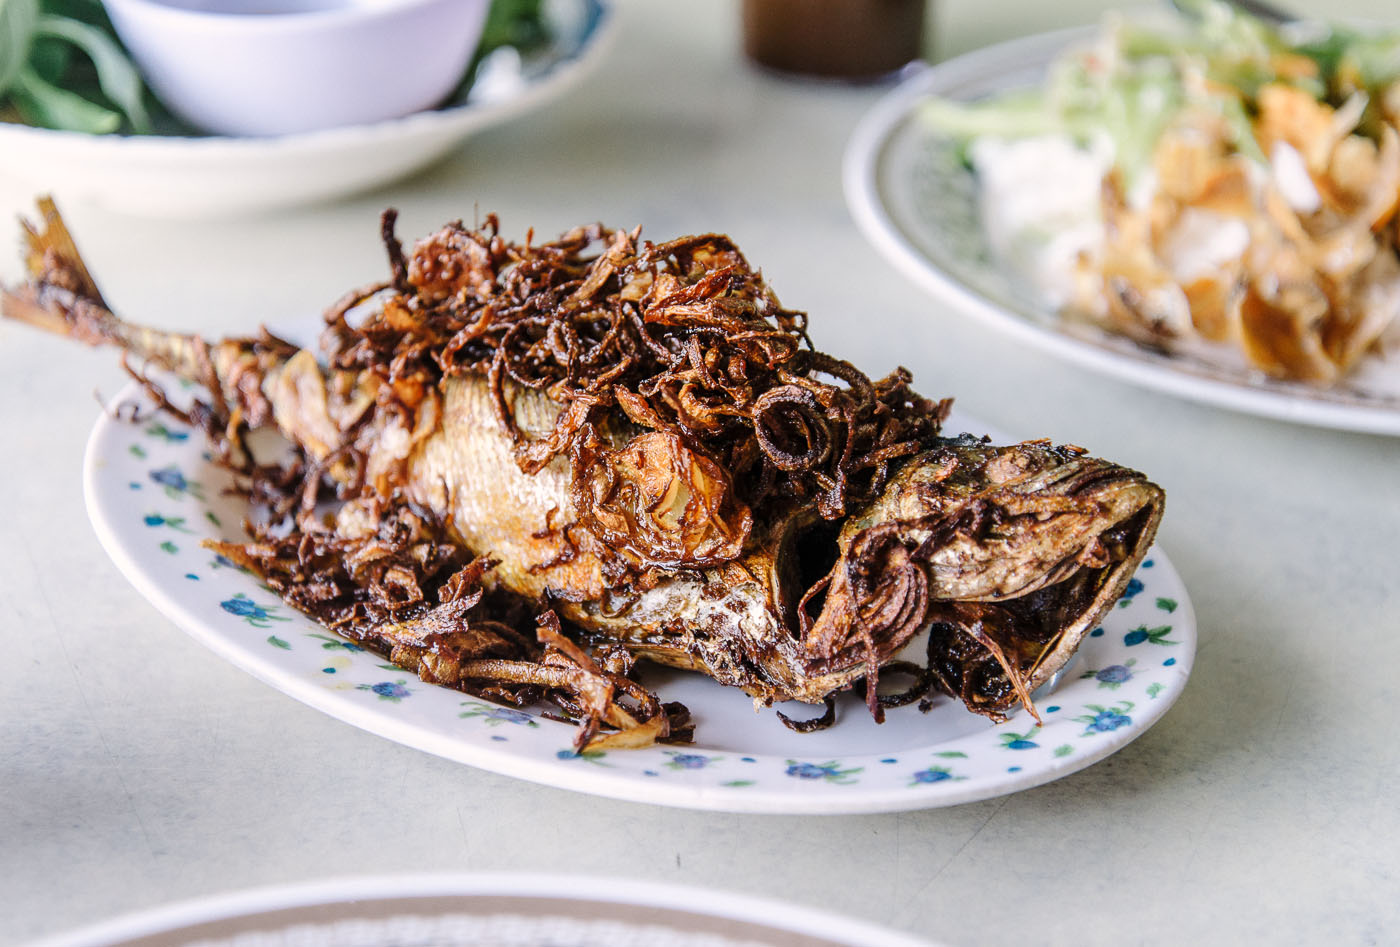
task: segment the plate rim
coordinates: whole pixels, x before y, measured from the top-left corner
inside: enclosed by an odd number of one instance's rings
[[[756,924],[787,933],[816,936],[848,942],[854,947],[936,947],[935,943],[865,919],[783,900],[705,886],[652,880],[613,874],[594,875],[509,870],[498,872],[421,872],[335,876],[309,881],[261,885],[182,899],[134,911],[41,938],[32,947],[119,947],[135,938],[177,934],[184,927],[224,920],[251,919],[268,912],[352,902],[386,902],[416,898],[533,897],[684,912]]]
[[[1102,738],[1070,755],[1037,761],[1036,766],[1010,768],[995,775],[910,786],[839,788],[801,782],[802,790],[752,786],[740,790],[722,785],[640,778],[640,772],[574,766],[544,755],[525,755],[491,743],[450,737],[380,711],[376,705],[358,703],[280,666],[262,651],[242,645],[179,600],[120,536],[118,510],[102,501],[102,491],[112,486],[104,476],[107,440],[125,429],[126,421],[105,412],[98,415],[84,450],[82,483],[86,509],[96,535],[112,562],[142,597],[173,624],[227,662],[288,697],[375,736],[472,767],[550,787],[628,801],[686,809],[774,815],[838,815],[915,811],[997,798],[1052,782],[1092,765],[1123,748],[1153,727],[1172,707],[1189,682],[1197,646],[1197,621],[1188,590],[1171,561],[1154,542],[1146,557],[1181,591],[1172,627],[1183,639],[1173,661],[1176,683],[1139,712],[1135,710],[1131,725],[1096,735]],[[141,384],[132,381],[109,403],[145,402]],[[921,752],[994,732],[994,727],[899,752]],[[874,763],[888,753],[842,754],[842,762]],[[755,762],[784,758],[773,753],[732,751]],[[196,430],[189,436],[189,449],[202,453],[205,448]],[[300,612],[294,619],[326,630]],[[961,423],[977,426],[977,420],[963,415]],[[1007,723],[1024,721],[1019,711]],[[644,754],[653,748],[617,752]]]
[[[1331,403],[1268,390],[1243,380],[1233,381],[1194,374],[1143,358],[1103,349],[1057,329],[1043,326],[985,296],[927,258],[910,241],[889,214],[880,196],[881,158],[897,131],[910,120],[912,109],[927,96],[961,81],[986,78],[993,67],[1014,59],[1030,65],[1049,65],[1049,56],[1097,34],[1099,26],[1060,29],[1029,35],[983,47],[922,69],[881,96],[859,120],[847,142],[842,159],[842,186],[848,208],[858,228],[879,253],[907,278],[932,295],[1032,347],[1042,349],[1066,361],[1132,385],[1162,391],[1182,399],[1282,421],[1349,432],[1400,436],[1400,409]]]

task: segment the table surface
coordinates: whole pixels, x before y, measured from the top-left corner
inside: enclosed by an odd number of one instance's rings
[[[480,135],[444,161],[409,179],[340,202],[235,220],[139,220],[77,203],[64,209],[109,299],[143,321],[219,334],[306,315],[383,271],[377,214],[393,204],[405,237],[493,210],[509,233],[551,234],[595,219],[660,237],[711,230],[730,232],[789,305],[810,311],[815,341],[877,375],[903,362],[929,395],[955,394],[964,409],[1003,430],[1075,443],[1153,474],[1170,496],[1160,541],[1184,577],[1199,619],[1195,673],[1181,701],[1148,733],[1102,763],[1036,790],[949,808],[881,815],[807,818],[698,812],[604,799],[531,784],[446,761],[357,730],[268,688],[185,636],[124,581],[97,543],[81,501],[80,458],[99,406],[124,383],[113,358],[11,324],[0,325],[0,427],[15,437],[0,470],[0,494],[16,502],[0,522],[0,645],[7,680],[0,701],[0,942],[12,943],[137,909],[217,892],[347,874],[563,870],[698,885],[817,906],[954,944],[1393,941],[1400,926],[1400,740],[1393,734],[1400,663],[1400,441],[1250,418],[1097,377],[1013,343],[960,313],[937,307],[858,234],[840,194],[840,162],[849,133],[885,87],[790,81],[747,66],[740,53],[737,4],[627,2],[610,58],[564,98]],[[1018,35],[1097,19],[1105,4],[939,0],[930,27],[938,58]],[[29,185],[0,180],[0,219],[31,205]],[[1388,3],[1312,1],[1314,11],[1382,17]],[[0,274],[18,275],[8,227]]]

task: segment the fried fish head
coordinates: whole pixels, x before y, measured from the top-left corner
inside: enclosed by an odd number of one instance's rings
[[[838,558],[815,595],[809,593],[800,606],[804,649],[813,669],[845,667],[874,652],[888,657],[927,627],[929,668],[945,688],[977,712],[999,719],[1019,703],[1035,713],[1029,694],[1067,664],[1084,636],[1121,595],[1152,541],[1164,507],[1164,492],[1140,473],[1069,448],[1036,441],[1001,447],[962,437],[910,460],[869,508],[843,525],[838,536]]]

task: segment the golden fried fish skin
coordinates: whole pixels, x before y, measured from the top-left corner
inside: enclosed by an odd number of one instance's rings
[[[920,451],[894,445],[887,475],[869,497],[839,516],[797,494],[773,497],[751,510],[725,468],[669,426],[647,427],[648,405],[625,399],[571,449],[529,453],[555,436],[568,412],[593,410],[587,399],[561,404],[547,392],[471,370],[442,376],[436,383],[333,364],[269,336],[213,342],[131,326],[110,313],[85,271],[63,263],[62,241],[54,241],[28,283],[1,295],[4,314],[96,344],[106,343],[205,385],[233,443],[235,425],[276,427],[315,470],[351,495],[326,530],[350,540],[371,533],[383,504],[403,504],[437,521],[467,553],[494,561],[486,580],[561,616],[585,643],[704,673],[765,703],[790,700],[820,703],[863,679],[872,712],[879,669],[922,632],[929,631],[930,672],[972,710],[999,718],[1021,704],[1034,712],[1029,692],[1055,674],[1125,587],[1153,540],[1164,507],[1163,491],[1138,472],[1044,441],[997,447],[975,437],[924,437]],[[423,657],[435,638],[406,622],[393,628],[423,667],[468,667],[463,655]],[[408,319],[392,301],[370,319]],[[597,265],[618,268],[620,242]],[[531,678],[554,680],[557,668]]]

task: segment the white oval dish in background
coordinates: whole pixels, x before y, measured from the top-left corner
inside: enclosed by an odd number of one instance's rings
[[[545,47],[521,57],[513,48],[493,52],[463,102],[386,121],[270,137],[211,137],[95,135],[0,122],[0,176],[53,196],[65,207],[84,202],[135,216],[159,218],[208,218],[252,214],[331,199],[390,182],[438,160],[477,132],[538,107],[577,84],[602,61],[614,31],[615,16],[605,0],[557,0],[548,5],[550,38]]]
[[[548,943],[583,947],[934,947],[933,942],[862,921],[784,902],[693,887],[624,878],[510,873],[500,874],[367,876],[255,889],[177,903],[121,917],[39,942],[33,947],[130,947],[195,943],[211,947],[364,947],[369,944],[402,947],[539,947]]]
[[[886,94],[859,123],[847,146],[843,175],[846,200],[857,225],[877,250],[906,276],[938,298],[1022,342],[1104,375],[1195,401],[1280,420],[1344,430],[1400,436],[1400,360],[1370,359],[1332,389],[1270,378],[1246,366],[1238,353],[1204,345],[1162,353],[1100,328],[1061,318],[1022,277],[996,256],[980,218],[978,183],[951,142],[917,119],[921,104],[933,97],[967,101],[1043,81],[1047,67],[1064,48],[1089,42],[1098,28],[1077,28],[1013,40],[960,56],[917,73]]]

